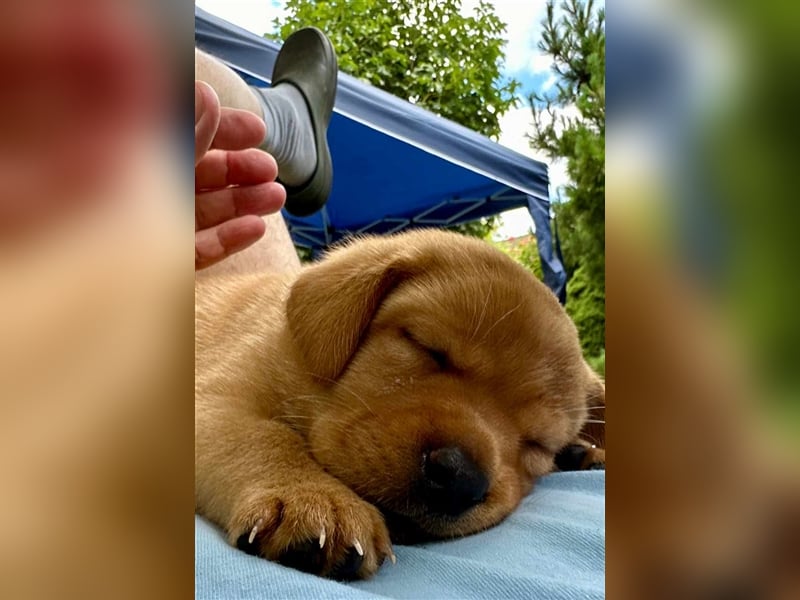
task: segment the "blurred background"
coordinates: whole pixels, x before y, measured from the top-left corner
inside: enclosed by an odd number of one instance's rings
[[[783,2],[638,2],[618,0],[610,12],[607,48],[608,131],[606,161],[607,310],[609,473],[607,493],[607,569],[609,597],[690,598],[797,598],[800,561],[798,459],[800,444],[800,320],[793,302],[799,287],[794,265],[798,251],[794,145],[797,119],[793,110],[798,62],[798,8]]]

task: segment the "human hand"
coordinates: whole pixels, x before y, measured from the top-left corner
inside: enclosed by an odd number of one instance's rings
[[[255,115],[247,111],[220,107],[216,94],[208,84],[199,81],[195,83],[195,166],[196,270],[207,267],[249,246],[263,236],[266,227],[260,216],[278,211],[284,204],[286,195],[284,187],[275,182],[279,168],[272,156],[254,147],[262,142],[265,134],[265,124]]]

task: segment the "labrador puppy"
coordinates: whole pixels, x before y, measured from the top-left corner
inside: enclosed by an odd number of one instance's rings
[[[604,384],[584,362],[575,327],[553,295],[540,281],[501,252],[478,240],[438,230],[419,230],[399,235],[359,239],[331,252],[323,261],[288,277],[262,275],[199,280],[196,291],[196,510],[225,530],[230,543],[248,552],[310,572],[341,579],[369,577],[387,557],[394,561],[390,540],[403,543],[467,535],[494,526],[512,512],[540,476],[552,471],[558,455],[561,468],[577,468],[602,461],[602,427],[581,440],[584,425],[603,426],[589,412],[604,407]]]

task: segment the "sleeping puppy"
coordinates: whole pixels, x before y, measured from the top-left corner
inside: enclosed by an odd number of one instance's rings
[[[230,542],[246,551],[302,570],[341,579],[370,577],[387,557],[394,561],[390,543],[462,536],[492,527],[510,514],[541,476],[553,470],[556,455],[567,469],[603,460],[598,430],[588,442],[579,436],[591,409],[604,406],[604,385],[583,360],[576,330],[553,294],[524,268],[484,242],[443,231],[421,230],[389,237],[364,238],[334,251],[323,261],[289,277],[261,275],[202,280],[196,288],[196,510],[224,529]]]

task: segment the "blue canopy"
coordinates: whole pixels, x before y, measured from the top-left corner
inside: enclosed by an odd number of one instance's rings
[[[294,242],[300,246],[321,249],[352,233],[389,233],[416,226],[446,226],[459,224],[519,207],[529,207],[537,224],[537,238],[546,235],[544,247],[551,247],[549,226],[542,232],[541,223],[549,224],[548,179],[547,166],[502,146],[475,132],[416,106],[340,71],[336,100],[328,135],[334,170],[332,193],[325,207],[310,217],[300,218],[284,213]],[[227,64],[253,85],[267,87],[280,44],[256,35],[195,7],[195,34],[197,46]],[[558,296],[562,295],[566,276],[558,258],[551,251],[550,256],[541,256],[547,282]]]

